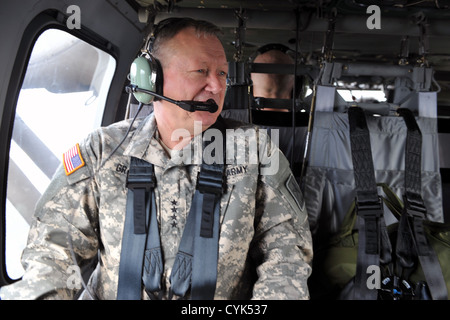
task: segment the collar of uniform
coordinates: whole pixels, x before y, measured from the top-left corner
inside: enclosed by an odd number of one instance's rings
[[[171,157],[167,153],[162,146],[159,140],[159,136],[155,117],[153,113],[152,113],[139,125],[133,135],[129,144],[125,150],[123,155],[132,156],[141,159],[160,167],[165,168],[171,167],[175,165],[179,165],[180,163],[176,161],[171,161]],[[173,153],[179,154],[178,150]]]
[[[128,156],[132,156],[141,159],[145,160],[155,165],[164,166],[167,160],[167,156],[164,150],[159,143],[156,138],[155,134],[157,130],[156,120],[154,114],[152,113],[143,120],[134,133],[129,144],[125,150],[124,155]]]
[[[141,159],[160,167],[167,168],[182,164],[186,165],[197,164],[201,164],[202,150],[202,135],[196,137],[182,150],[175,152],[178,156],[174,161],[172,153],[172,158],[168,156],[166,151],[158,140],[158,136],[156,120],[153,113],[143,120],[134,133],[128,146],[124,151],[124,155],[131,156]],[[223,120],[220,116],[218,120],[213,126],[215,128],[221,128],[224,133],[224,125]],[[186,151],[190,151],[185,158],[181,152]]]

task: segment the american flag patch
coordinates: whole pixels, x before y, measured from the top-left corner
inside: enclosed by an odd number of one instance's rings
[[[63,154],[63,162],[66,174],[67,175],[69,175],[85,165],[85,163],[81,155],[80,151],[79,144],[77,144]]]

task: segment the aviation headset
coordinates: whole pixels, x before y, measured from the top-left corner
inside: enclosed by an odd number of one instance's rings
[[[163,95],[163,71],[160,63],[153,55],[155,49],[154,47],[155,41],[163,29],[168,25],[174,25],[173,32],[173,36],[180,30],[191,25],[196,25],[192,22],[196,20],[189,18],[178,18],[174,17],[163,20],[153,28],[153,31],[148,38],[144,47],[139,57],[134,60],[130,68],[129,78],[132,85],[126,87],[127,92],[132,93],[141,105],[147,104],[158,99],[162,99],[177,105],[181,108],[189,112],[200,111],[206,111],[213,113],[218,110],[218,106],[213,99],[208,99],[206,102],[202,101],[182,100],[180,101],[172,99]],[[170,33],[166,35],[170,39]]]
[[[213,99],[208,99],[206,102],[185,100],[177,101],[163,95],[163,71],[160,62],[154,56],[154,46],[155,42],[160,35],[163,29],[166,29],[169,24],[175,27],[172,30],[174,35],[179,31],[187,27],[196,25],[195,20],[191,18],[185,18],[173,17],[160,21],[153,29],[153,31],[148,38],[144,47],[141,51],[140,56],[134,60],[130,68],[130,72],[129,77],[131,84],[127,89],[127,92],[132,92],[137,100],[143,104],[147,104],[158,99],[162,99],[168,101],[177,105],[183,109],[190,112],[199,111],[207,111],[213,113],[217,111],[218,107]],[[170,39],[170,32],[166,32],[166,36]]]
[[[141,51],[141,54],[131,64],[129,77],[131,84],[143,89],[145,89],[156,93],[159,95],[163,95],[163,71],[160,62],[153,55],[153,45],[158,35],[164,27],[170,24],[182,22],[186,18],[168,18],[155,25],[152,32],[146,41],[144,46]],[[157,101],[158,98],[142,92],[134,92],[133,94],[138,101],[144,104],[148,104],[153,101]]]
[[[258,48],[249,58],[249,62],[252,63],[258,55],[262,54],[271,50],[277,50],[282,52],[288,55],[294,60],[295,60],[295,51],[286,46],[282,44],[276,43],[269,43]]]

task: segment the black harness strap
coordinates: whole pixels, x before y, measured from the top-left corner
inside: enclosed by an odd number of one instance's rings
[[[414,266],[415,262],[418,258],[423,270],[433,300],[448,300],[448,294],[440,263],[434,250],[427,239],[423,224],[427,211],[421,193],[421,165],[422,137],[420,129],[411,110],[405,108],[401,108],[396,111],[403,117],[408,130],[407,135],[405,159],[405,181],[404,210],[399,225],[397,254],[399,258],[399,267],[411,270]],[[413,246],[416,250],[410,250]]]
[[[201,203],[201,216],[197,214],[196,223],[196,235],[194,245],[194,254],[191,295],[193,300],[200,300],[213,299],[216,287],[217,275],[218,248],[219,236],[220,199],[223,192],[223,184],[224,164],[215,164],[209,165],[204,163],[200,172],[197,185],[197,200],[194,206],[198,206],[197,213]]]
[[[366,121],[365,115],[362,109],[358,107],[350,107],[348,111],[350,130],[350,136],[352,159],[354,169],[356,192],[356,203],[358,230],[359,234],[358,245],[357,265],[355,279],[354,299],[369,300],[376,300],[378,295],[377,290],[369,288],[367,281],[368,277],[367,272],[369,266],[380,266],[380,257],[383,263],[388,263],[391,259],[391,253],[390,243],[386,243],[381,239],[387,239],[387,231],[384,222],[382,204],[378,195],[371,150],[370,136]]]
[[[427,239],[423,223],[426,218],[426,209],[421,194],[421,164],[422,138],[420,130],[413,114],[410,109],[398,109],[398,113],[404,118],[408,131],[406,140],[405,161],[405,183],[404,210],[399,222],[396,245],[396,274],[395,279],[408,279],[411,272],[415,270],[417,259],[421,264],[432,298],[436,300],[446,300],[448,296],[446,285],[437,256]],[[384,222],[381,204],[378,199],[371,155],[370,138],[364,113],[362,109],[357,107],[349,108],[350,136],[356,187],[356,205],[358,217],[359,240],[354,299],[377,299],[377,290],[370,290],[364,280],[368,278],[364,273],[369,265],[388,265],[391,269],[392,250]]]
[[[127,181],[127,186],[129,190],[127,198],[127,208],[124,227],[122,243],[117,299],[122,300],[137,300],[141,299],[141,287],[144,252],[146,247],[148,223],[151,209],[152,196],[148,196],[149,191],[154,189],[155,183],[155,179],[153,169],[147,162],[133,157],[131,163]]]

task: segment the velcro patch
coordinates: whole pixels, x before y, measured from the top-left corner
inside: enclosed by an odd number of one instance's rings
[[[287,180],[286,183],[286,187],[289,192],[299,207],[302,211],[305,209],[305,205],[302,193],[293,175],[291,174]]]
[[[71,148],[66,152],[63,155],[63,162],[66,174],[67,175],[69,175],[85,165],[85,163],[81,155],[79,144],[77,143],[76,145]]]

